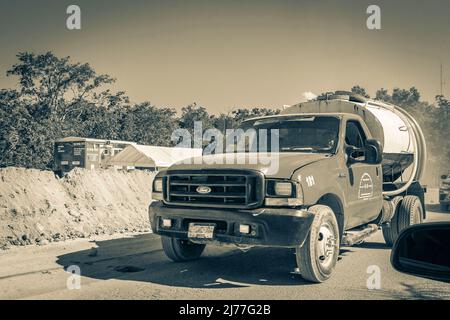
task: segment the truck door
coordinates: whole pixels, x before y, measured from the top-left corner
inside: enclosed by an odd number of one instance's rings
[[[348,219],[347,228],[359,226],[375,219],[381,211],[382,205],[382,200],[381,165],[377,165],[364,163],[354,163],[352,164],[347,164],[348,171],[347,178],[347,191]],[[359,121],[355,120],[348,120],[346,123],[345,144],[359,148],[363,148],[366,139],[366,135]],[[363,160],[365,156],[363,152],[357,152],[352,155],[359,160]]]

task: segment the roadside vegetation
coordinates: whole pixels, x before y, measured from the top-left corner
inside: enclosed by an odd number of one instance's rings
[[[173,129],[180,128],[192,129],[194,121],[202,121],[204,129],[215,127],[220,130],[235,127],[246,118],[279,113],[280,109],[260,108],[252,109],[230,106],[230,112],[217,115],[210,115],[206,108],[195,103],[182,108],[179,114],[174,108],[155,106],[147,101],[132,104],[124,91],[111,91],[115,79],[108,75],[98,74],[89,64],[72,62],[69,57],[60,58],[49,52],[42,54],[24,52],[17,54],[17,63],[6,71],[8,76],[17,78],[18,85],[14,88],[0,89],[0,167],[10,166],[43,169],[51,169],[53,164],[53,143],[56,139],[67,136],[81,136],[85,137],[134,141],[141,144],[168,146],[173,144],[170,138]],[[374,98],[401,106],[412,113],[424,130],[430,151],[442,167],[448,167],[450,162],[450,127],[449,123],[450,101],[443,96],[437,96],[434,103],[422,101],[418,90],[413,87],[409,89],[394,88],[391,92],[383,88],[377,91]],[[357,85],[350,90],[369,97],[365,89]]]

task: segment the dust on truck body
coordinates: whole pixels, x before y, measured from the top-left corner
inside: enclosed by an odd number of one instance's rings
[[[426,147],[422,132],[414,119],[401,108],[347,93],[339,92],[322,100],[311,101],[292,106],[278,115],[247,120],[241,125],[242,129],[277,129],[279,136],[278,159],[279,163],[277,172],[270,172],[265,165],[249,161],[245,164],[214,162],[213,158],[228,156],[223,154],[205,155],[200,159],[193,159],[192,164],[178,163],[157,175],[153,183],[153,201],[148,208],[152,231],[162,236],[163,249],[168,257],[175,261],[184,261],[199,258],[206,244],[214,242],[233,244],[240,246],[273,246],[295,248],[298,268],[303,278],[313,282],[322,282],[330,277],[337,261],[340,246],[358,243],[381,228],[387,245],[392,245],[402,230],[412,224],[419,223],[425,218],[424,189],[419,182],[424,170]],[[249,157],[259,155],[248,153]]]

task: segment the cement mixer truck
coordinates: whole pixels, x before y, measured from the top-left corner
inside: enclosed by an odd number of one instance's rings
[[[392,246],[401,231],[411,225],[421,223],[426,216],[424,201],[425,189],[420,183],[426,160],[426,144],[420,127],[406,111],[396,106],[372,100],[347,92],[335,92],[313,101],[301,103],[287,108],[279,115],[256,118],[244,121],[240,127],[243,132],[253,129],[253,138],[249,137],[245,150],[211,154],[175,164],[155,177],[152,191],[153,201],[149,207],[150,224],[154,233],[161,235],[163,250],[172,261],[185,261],[199,258],[207,244],[232,244],[245,249],[254,246],[264,246],[292,248],[296,251],[297,270],[305,280],[321,283],[331,277],[337,261],[340,247],[358,244],[381,228],[387,246]],[[262,140],[262,129],[277,131],[277,139],[267,146],[271,152],[276,144],[277,170],[269,170],[269,164],[254,161],[242,162],[223,161],[224,157],[237,156],[244,152],[250,159],[261,153],[247,148],[252,142]]]

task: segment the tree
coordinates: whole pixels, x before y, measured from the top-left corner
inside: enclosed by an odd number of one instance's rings
[[[50,115],[55,121],[62,122],[69,114],[74,115],[82,109],[84,103],[91,103],[98,107],[103,106],[108,108],[123,103],[127,103],[128,99],[123,92],[112,93],[109,89],[105,90],[102,86],[112,84],[115,80],[108,75],[101,74],[97,74],[93,68],[87,63],[70,63],[70,57],[59,58],[50,52],[43,54],[37,54],[26,52],[22,52],[17,55],[19,62],[15,64],[7,72],[7,76],[18,76],[21,96],[21,100],[27,104],[45,106]]]
[[[1,141],[0,146],[0,166],[19,166],[41,168],[50,168],[52,164],[53,143],[55,139],[70,135],[79,135],[89,137],[102,137],[109,138],[117,136],[116,127],[112,121],[116,121],[115,110],[125,106],[128,100],[124,92],[112,92],[103,86],[114,83],[114,79],[107,75],[98,75],[89,64],[71,63],[69,57],[59,58],[50,52],[39,54],[24,52],[17,54],[18,62],[7,71],[7,76],[18,76],[19,90],[0,90],[1,113],[0,132]]]
[[[123,124],[119,138],[123,140],[133,141],[142,144],[151,145],[170,146],[174,145],[171,139],[172,132],[178,127],[175,110],[168,108],[158,108],[152,105],[148,102],[137,104],[127,109],[122,120]]]
[[[367,98],[371,98],[370,97],[367,93],[365,89],[365,88],[362,87],[358,85],[356,85],[351,88],[351,92],[353,92],[353,93],[361,95]]]
[[[235,122],[234,117],[230,115],[231,112],[227,114],[222,113],[217,116],[212,117],[212,123],[213,127],[218,129],[219,130],[223,133],[225,133],[226,129],[233,128],[235,127]]]
[[[377,90],[375,99],[381,101],[389,103],[392,102],[392,97],[388,94],[388,90],[382,88],[378,90]]]
[[[51,165],[52,161],[52,144],[51,137],[53,134],[51,123],[48,119],[33,116],[33,112],[36,108],[27,105],[20,101],[18,92],[11,90],[0,90],[0,166],[19,166],[23,167],[44,169]]]
[[[199,106],[195,103],[182,108],[181,112],[182,112],[179,122],[181,128],[188,129],[192,134],[194,127],[194,123],[200,121],[202,125],[203,130],[205,130],[213,127],[213,118],[207,111],[205,107]]]
[[[392,98],[392,102],[397,105],[401,106],[414,105],[419,103],[420,99],[420,94],[416,88],[412,87],[408,90],[396,88],[393,89]]]
[[[436,98],[436,103],[438,107],[435,111],[433,126],[435,137],[437,137],[436,141],[437,145],[435,148],[441,151],[441,156],[443,159],[445,165],[442,167],[443,172],[448,172],[450,169],[450,124],[450,101],[442,95],[438,95]]]
[[[445,117],[448,117],[450,112],[450,101],[447,99],[442,95],[437,95],[435,99],[436,99],[437,106],[441,109],[442,112]]]

